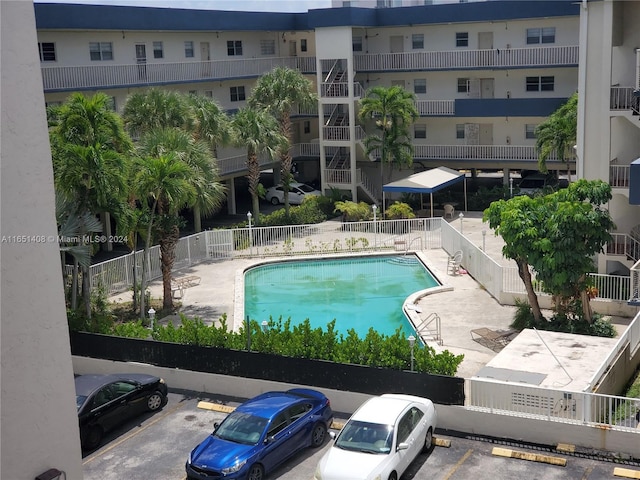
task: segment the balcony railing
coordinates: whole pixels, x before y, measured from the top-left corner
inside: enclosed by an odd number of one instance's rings
[[[627,87],[613,86],[610,91],[610,110],[638,110],[638,97],[634,96],[634,87]]]
[[[578,46],[552,46],[547,47],[512,48],[504,49],[446,51],[366,54],[354,56],[354,68],[358,73],[369,72],[403,70],[446,70],[464,68],[490,68],[539,67],[578,65]]]
[[[430,101],[417,101],[416,104],[418,111],[421,116],[436,116],[455,115],[455,100],[432,100]]]
[[[629,188],[630,174],[630,165],[610,165],[609,170],[609,182],[612,187],[617,188]]]
[[[218,159],[219,174],[223,177],[248,170],[247,169],[246,163],[247,157],[246,153],[235,155]],[[292,145],[291,150],[291,155],[293,158],[304,157],[320,157],[320,149],[318,143],[300,143]],[[262,154],[257,158],[261,167],[266,167],[280,160],[270,158],[266,155]]]
[[[538,162],[538,155],[535,146],[493,145],[414,145],[414,158],[422,159],[481,160],[498,160],[525,161]],[[560,161],[555,152],[547,159],[547,163]],[[576,159],[573,157],[568,160],[573,163]]]
[[[293,68],[305,73],[316,73],[316,57],[274,57],[272,58],[256,58],[236,60],[221,60],[201,62],[162,63],[123,65],[100,65],[57,67],[42,67],[42,71],[44,91],[105,88],[121,87],[131,85],[151,85],[192,82],[193,81],[220,80],[229,78],[256,77],[268,72],[278,66]]]

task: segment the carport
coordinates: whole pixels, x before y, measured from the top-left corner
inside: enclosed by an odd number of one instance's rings
[[[434,206],[433,201],[433,193],[448,187],[460,181],[464,181],[464,211],[467,211],[467,198],[466,177],[464,173],[443,166],[414,174],[402,179],[383,185],[383,205],[386,205],[385,192],[399,192],[420,193],[422,206],[422,194],[430,194],[430,214],[432,218]]]

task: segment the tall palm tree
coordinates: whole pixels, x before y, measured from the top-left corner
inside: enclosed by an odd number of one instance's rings
[[[389,166],[389,177],[394,166],[410,166],[412,162],[413,147],[410,141],[409,125],[419,116],[415,103],[415,96],[402,87],[395,85],[390,87],[377,86],[367,90],[365,97],[360,100],[360,108],[359,117],[363,120],[373,120],[378,133],[368,136],[365,140],[366,154],[379,148],[381,161],[380,172],[381,190],[384,183],[384,165]]]
[[[231,129],[230,120],[226,112],[218,105],[214,99],[205,96],[197,95],[190,95],[186,98],[189,111],[189,123],[187,127],[195,139],[205,142],[209,147],[215,160],[217,156],[218,147],[230,144],[231,140]],[[194,228],[196,232],[201,232],[201,218],[202,214],[206,215],[210,211],[207,209],[203,212],[201,204],[197,203],[194,207]]]
[[[55,184],[58,194],[75,205],[75,215],[81,220],[79,226],[80,238],[91,232],[87,223],[83,221],[88,213],[94,215],[104,212],[117,212],[122,199],[126,197],[127,187],[124,180],[128,164],[128,156],[132,148],[131,140],[125,132],[121,118],[110,107],[110,98],[100,92],[89,98],[76,92],[61,106],[54,111],[55,117],[50,131]],[[89,268],[83,265],[83,297],[87,316],[91,317]],[[78,307],[72,302],[71,308]]]
[[[171,281],[171,270],[165,268],[165,263],[172,266],[175,256],[171,257],[170,248],[173,244],[173,252],[179,238],[178,223],[179,219],[178,214],[179,210],[192,203],[195,199],[197,193],[192,181],[193,171],[189,165],[175,154],[170,152],[156,157],[142,157],[136,164],[136,171],[134,187],[137,192],[144,208],[148,213],[147,233],[145,237],[144,260],[145,264],[149,263],[149,250],[153,243],[154,231],[159,230],[165,238],[165,248],[161,248],[161,254],[167,256],[163,261],[162,273],[163,277],[163,308],[172,308]],[[147,276],[147,268],[143,268],[141,281],[143,293],[146,290]],[[140,297],[141,318],[145,316],[145,299],[143,294]]]
[[[305,78],[299,71],[284,67],[277,67],[259,78],[248,102],[249,106],[264,109],[271,113],[278,121],[280,128],[280,132],[287,140],[286,147],[282,148],[279,153],[281,161],[281,176],[284,193],[284,200],[286,215],[289,216],[290,207],[289,200],[289,187],[293,180],[292,167],[292,159],[290,151],[293,139],[291,117],[292,109],[297,105],[304,108],[317,104],[317,97],[312,82]]]
[[[235,142],[236,146],[243,146],[247,148],[247,161],[249,192],[252,198],[252,213],[256,223],[260,223],[259,199],[261,194],[260,189],[260,170],[259,155],[266,154],[272,159],[286,143],[286,139],[280,132],[279,126],[275,118],[265,110],[260,110],[249,107],[245,107],[239,110],[232,120]]]
[[[546,173],[548,170],[546,162],[552,153],[556,152],[560,160],[566,163],[567,171],[567,177],[570,182],[571,178],[570,160],[573,156],[574,147],[576,143],[577,135],[577,112],[578,94],[574,93],[569,99],[548,117],[545,121],[538,125],[535,131],[536,139],[536,147],[538,151],[538,167],[540,171]]]

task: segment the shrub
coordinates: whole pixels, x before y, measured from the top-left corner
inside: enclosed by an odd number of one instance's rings
[[[406,203],[395,201],[385,212],[385,218],[390,219],[410,219],[416,217],[411,207]]]
[[[341,212],[343,216],[343,221],[355,222],[367,220],[372,217],[372,210],[370,205],[364,202],[357,203],[350,201],[339,201],[335,203],[335,212]]]

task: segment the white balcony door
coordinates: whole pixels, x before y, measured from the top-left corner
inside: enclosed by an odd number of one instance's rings
[[[390,39],[390,53],[403,53],[404,51],[404,37],[400,35],[401,36],[391,36]]]
[[[297,42],[295,41],[291,41],[290,39],[289,44],[289,55],[293,57],[297,56]]]
[[[493,32],[479,32],[478,35],[478,49],[493,49]]]
[[[480,98],[494,98],[494,78],[480,78]]]
[[[138,66],[138,75],[140,80],[146,80],[147,75],[146,68],[147,59],[146,52],[146,44],[136,44],[135,47],[136,62]]]
[[[200,42],[200,57],[202,62],[210,61],[210,46],[209,42]]]
[[[493,124],[479,124],[479,145],[493,145]]]

